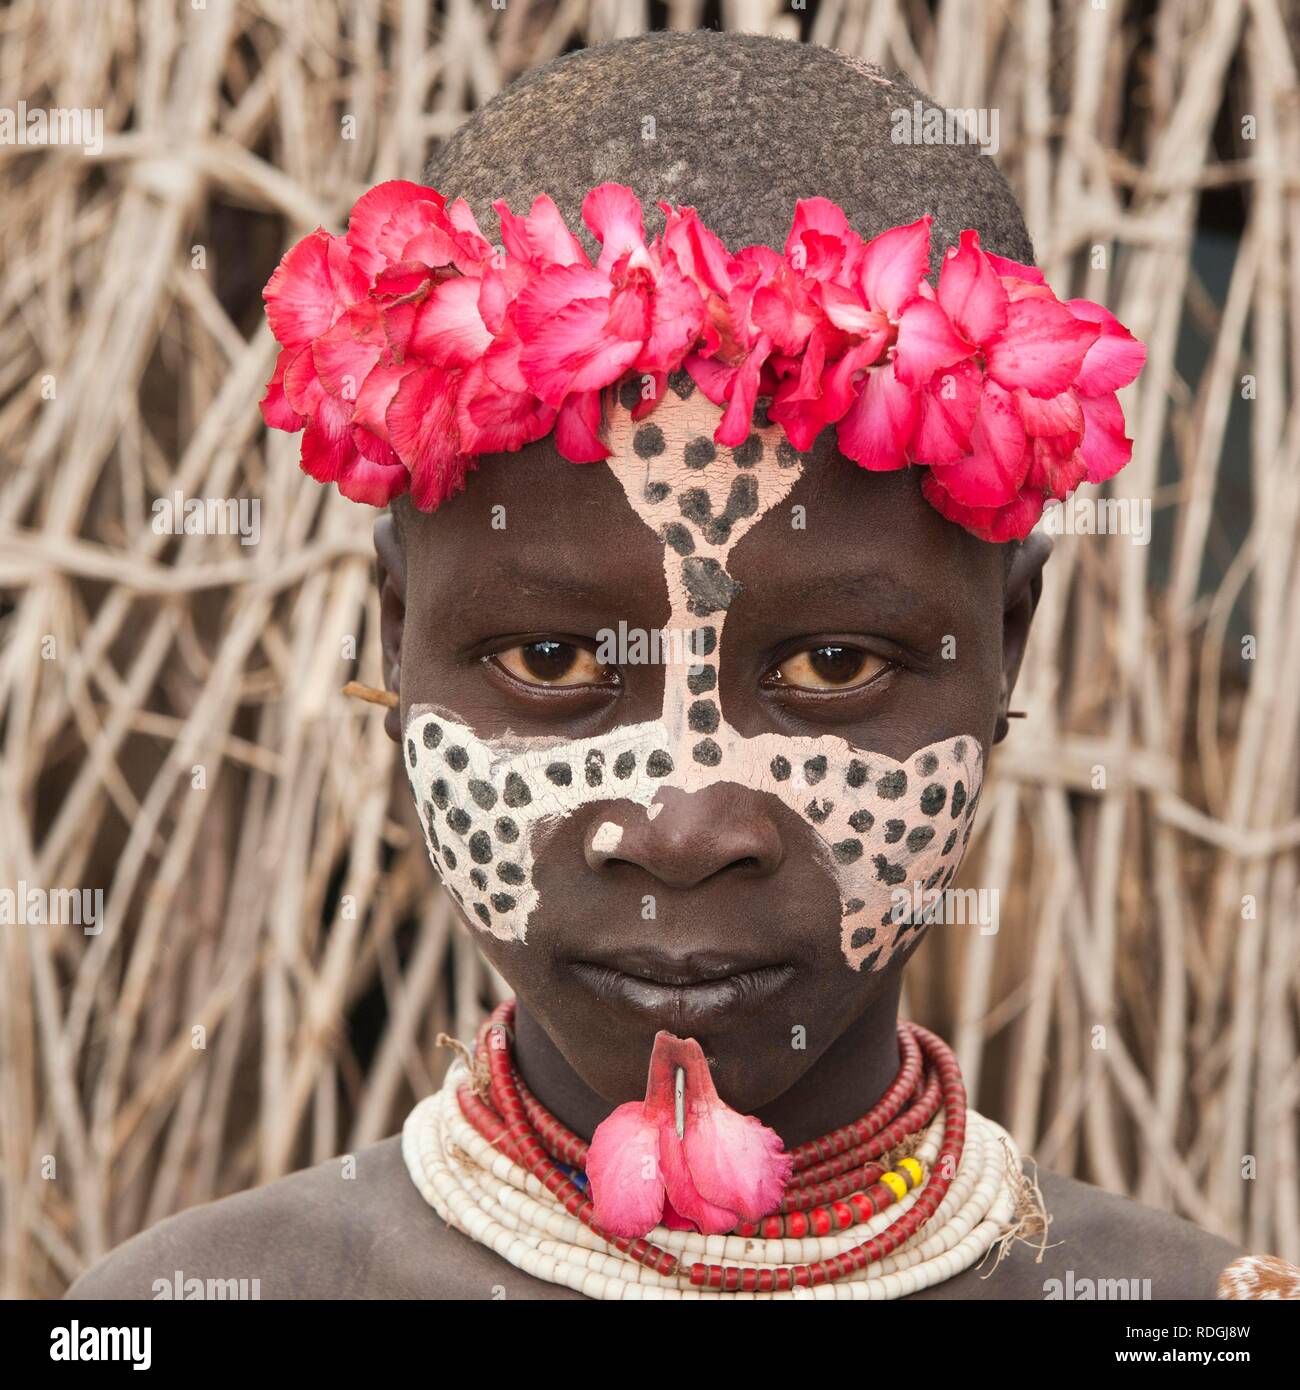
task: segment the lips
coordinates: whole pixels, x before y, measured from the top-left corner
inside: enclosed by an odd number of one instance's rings
[[[570,966],[576,978],[602,1003],[618,1014],[687,1036],[736,1021],[771,1002],[796,974],[788,963],[761,963],[713,954],[674,956],[658,952],[627,952],[609,961],[576,961]]]

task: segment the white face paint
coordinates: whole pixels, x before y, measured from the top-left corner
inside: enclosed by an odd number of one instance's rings
[[[671,629],[692,630],[695,664],[667,664],[661,717],[574,742],[546,736],[480,738],[451,712],[431,705],[413,706],[406,728],[406,762],[433,864],[468,916],[497,938],[522,941],[539,900],[534,881],[534,840],[539,828],[594,802],[630,802],[657,814],[656,796],[664,786],[691,793],[724,781],[771,794],[802,817],[841,900],[841,943],[846,962],[857,969],[880,969],[919,926],[893,912],[898,891],[945,889],[951,882],[969,836],[983,771],[983,750],[974,736],[959,736],[926,746],[902,762],[857,748],[838,736],[794,737],[769,732],[746,738],[722,719],[717,684],[726,609],[738,587],[726,571],[729,552],[758,520],[788,495],[803,467],[778,426],[760,428],[735,450],[713,445],[719,410],[698,391],[683,399],[670,390],[648,420],[636,423],[622,405],[611,406],[608,462],[635,512],[663,541]],[[615,850],[623,827],[608,819],[594,833],[601,853]]]

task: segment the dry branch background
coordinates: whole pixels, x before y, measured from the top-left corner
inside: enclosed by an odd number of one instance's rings
[[[296,441],[264,431],[255,405],[273,360],[257,294],[285,245],[320,222],[336,228],[359,191],[381,178],[418,177],[428,148],[516,74],[565,50],[667,23],[800,33],[797,16],[767,0],[649,5],[634,0],[511,0],[503,11],[469,0],[360,1],[15,0],[0,15],[0,103],[104,108],[104,153],[0,147],[0,883],[105,889],[107,930],[0,927],[0,1290],[10,1296],[54,1294],[109,1246],[169,1213],[382,1138],[441,1074],[440,1029],[467,1037],[498,988],[435,888],[377,712],[337,693],[349,677],[380,683],[365,515],[297,474]],[[910,973],[908,1009],[954,1041],[978,1101],[1047,1166],[1076,1173],[1300,1262],[1297,735],[1300,731],[1300,416],[1293,389],[1300,345],[1300,131],[1293,16],[1276,0],[1086,5],[826,1],[804,20],[803,36],[904,69],[942,104],[999,110],[1002,164],[1021,196],[1043,267],[1058,290],[1106,301],[1150,346],[1149,368],[1124,401],[1138,444],[1116,492],[1153,499],[1171,542],[1158,575],[1154,548],[1082,537],[1058,542],[1017,703],[1029,713],[997,754],[966,882],[1005,890],[997,937],[935,933]],[[179,488],[188,497],[259,497],[262,543],[155,535],[149,504]],[[1203,191],[1240,184],[1247,220],[1224,303],[1209,296],[1192,263],[1192,238]],[[1251,373],[1246,538],[1214,568],[1229,409]],[[1255,136],[1216,156],[1209,137],[1228,87],[1231,124],[1253,114]],[[1258,642],[1250,663],[1227,648],[1234,607]],[[1203,343],[1204,368],[1188,377],[1174,347],[1190,334]],[[1094,245],[1123,273],[1090,266]]]

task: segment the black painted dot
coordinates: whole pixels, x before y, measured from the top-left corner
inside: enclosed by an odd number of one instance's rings
[[[918,826],[909,831],[906,841],[907,848],[914,854],[924,848],[934,837],[934,829],[930,826]]]
[[[668,376],[668,385],[680,399],[684,400],[689,398],[694,392],[697,384],[686,369],[679,369]]]
[[[896,799],[902,796],[907,788],[907,779],[906,774],[903,770],[899,769],[884,774],[877,779],[876,786],[877,791],[880,796],[887,799]]]
[[[604,755],[598,749],[590,749],[586,755],[584,763],[584,773],[586,784],[590,787],[601,786],[603,779]]]
[[[949,887],[953,881],[956,875],[956,866],[951,866],[945,873],[942,881],[942,885],[945,889]]]
[[[850,944],[852,949],[861,949],[873,943],[877,928],[864,926],[856,929],[851,938]]]
[[[647,484],[643,491],[644,499],[651,503],[660,503],[670,495],[671,489],[668,483],[660,481],[656,481]]]
[[[738,468],[752,468],[763,456],[763,445],[759,435],[751,433],[745,441],[732,449],[733,461]]]
[[[834,803],[824,799],[820,802],[814,797],[805,809],[805,813],[814,823],[823,824],[834,808]]]
[[[524,872],[521,866],[511,861],[503,861],[497,865],[497,875],[505,883],[516,885],[523,884],[525,877]]]
[[[716,546],[724,544],[730,537],[732,526],[732,520],[724,516],[710,520],[703,525],[703,533],[706,541],[711,545]],[[704,611],[714,611],[710,609]]]
[[[434,805],[441,809],[446,809],[449,801],[449,790],[447,782],[440,777],[433,782],[430,791],[430,795]]]
[[[686,447],[684,454],[684,459],[686,466],[695,469],[701,469],[707,466],[716,456],[716,447],[711,439],[701,436],[691,441]]]
[[[876,869],[878,878],[890,885],[896,885],[906,880],[907,872],[903,866],[893,864],[883,855],[875,855],[872,861]]]
[[[932,776],[937,770],[939,761],[936,755],[932,753],[925,753],[916,760],[915,767],[917,772],[923,776]]]
[[[468,790],[476,805],[483,809],[490,809],[495,805],[497,798],[497,793],[491,784],[479,779],[471,779],[468,783]]]
[[[942,852],[945,855],[950,854],[955,846],[959,829],[954,828],[945,841]]]
[[[712,690],[716,687],[717,680],[716,667],[705,665],[692,667],[687,674],[687,687],[691,694],[700,695]]]
[[[959,816],[965,804],[967,795],[964,783],[959,779],[953,786],[950,808],[950,814],[954,819]]]
[[[490,862],[492,858],[491,839],[485,831],[477,831],[472,835],[467,843],[471,857],[477,864],[484,864]]]
[[[944,875],[944,871],[941,867],[933,872],[925,881],[924,886],[925,890],[931,890],[936,887],[940,880]]]
[[[552,783],[558,786],[570,786],[572,781],[572,771],[569,763],[555,762],[545,768],[545,775]]]
[[[652,423],[641,425],[633,438],[633,448],[638,457],[645,459],[656,457],[664,451],[665,443],[663,433],[659,426]]]
[[[851,828],[860,833],[864,833],[870,830],[874,823],[874,817],[871,811],[864,808],[855,812],[848,817],[848,822]]]
[[[769,414],[772,402],[770,397],[757,397],[753,414],[753,422],[759,429],[767,429],[771,423]]]
[[[695,546],[694,538],[688,528],[680,523],[674,522],[665,525],[661,531],[661,539],[680,556],[687,556],[693,553]]]
[[[448,868],[453,869],[457,867],[457,858],[454,852],[449,846],[443,849],[443,859]]]
[[[645,767],[647,775],[658,778],[666,776],[673,771],[673,761],[666,750],[654,750],[647,759]]]
[[[902,839],[906,828],[904,821],[897,819],[891,819],[886,822],[884,838],[886,843],[896,843]]]
[[[690,488],[679,494],[678,502],[681,513],[686,519],[702,526],[712,518],[712,505],[707,491],[703,488]]]
[[[715,558],[690,556],[682,560],[681,567],[682,580],[688,594],[688,610],[698,616],[707,616],[715,612],[727,610],[741,586],[729,576]]]
[[[447,814],[446,819],[448,826],[455,832],[462,835],[470,828],[472,821],[468,814],[461,808],[452,808]]]
[[[422,733],[422,739],[426,749],[435,749],[442,739],[442,728],[435,723],[429,723],[424,726]]]
[[[845,904],[844,911],[844,915],[854,915],[859,912],[865,907],[865,903],[862,899],[856,898],[852,898]]]
[[[463,771],[468,763],[468,756],[466,750],[458,745],[448,747],[444,756],[447,763],[454,771]]]
[[[453,886],[449,888],[454,898],[459,904],[463,905],[463,897],[459,891]],[[451,861],[454,868],[454,858]]]
[[[508,817],[502,817],[497,820],[495,828],[498,838],[506,843],[513,843],[519,838],[519,829],[514,820]]]
[[[827,758],[823,755],[818,755],[813,758],[806,760],[804,764],[805,777],[808,783],[815,784],[821,781],[825,776],[828,765]]]
[[[965,761],[967,752],[966,743],[964,739],[960,739],[953,745],[953,756],[958,761]]]
[[[641,385],[640,378],[633,377],[628,379],[621,383],[618,389],[618,399],[623,408],[630,412],[634,410],[642,402]]]
[[[431,846],[436,852],[440,847],[440,841],[432,817],[432,808],[428,806],[427,811],[429,817],[427,824],[427,830]]]
[[[878,947],[864,958],[859,969],[863,971],[869,971],[873,970],[881,954],[883,948]]]
[[[688,724],[692,731],[707,734],[716,733],[720,720],[718,708],[714,701],[706,699],[693,701],[688,710]]]
[[[408,739],[407,744],[408,760],[411,767],[414,767],[416,759],[416,750],[413,740]]]
[[[473,910],[485,925],[491,925],[491,918],[487,908],[481,903],[475,903]]]
[[[713,739],[707,738],[696,743],[692,751],[694,760],[706,766],[715,767],[720,763],[722,755],[719,745]]]
[[[474,885],[481,890],[486,890],[488,881],[485,872],[480,868],[475,868],[470,871],[469,876]]]
[[[490,900],[493,907],[497,912],[504,913],[510,911],[516,906],[516,899],[511,895],[503,893],[496,893],[491,895]]]
[[[856,788],[865,784],[868,774],[868,769],[866,764],[854,758],[849,764],[846,773],[846,782],[848,786]]]
[[[776,456],[777,465],[782,468],[790,468],[799,463],[804,456],[795,449],[788,439],[783,438],[777,443]]]
[[[517,773],[511,772],[507,776],[503,793],[503,799],[506,805],[516,809],[531,803],[531,793],[526,783]]]
[[[630,752],[624,752],[615,759],[613,769],[615,776],[620,779],[626,779],[631,775],[635,768],[636,759],[634,754]]]
[[[778,755],[772,759],[770,766],[773,777],[779,781],[787,780],[791,774],[791,764],[785,757]]]
[[[856,839],[848,839],[833,845],[833,853],[838,862],[846,864],[854,862],[860,858],[863,852],[862,842]]]
[[[695,629],[692,633],[690,648],[692,656],[705,657],[712,655],[717,645],[717,629],[711,625]]]
[[[925,814],[933,816],[938,814],[942,810],[946,800],[946,789],[942,784],[933,783],[923,790],[920,800],[920,807]]]

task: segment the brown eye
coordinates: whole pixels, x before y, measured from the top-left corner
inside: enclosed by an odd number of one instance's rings
[[[528,684],[556,687],[568,687],[617,683],[612,669],[597,662],[592,652],[576,644],[552,639],[542,639],[499,652],[494,658],[507,672]]]
[[[794,655],[780,664],[771,677],[773,682],[788,687],[807,690],[838,690],[865,684],[885,669],[888,663],[859,648],[838,644],[826,644]]]

